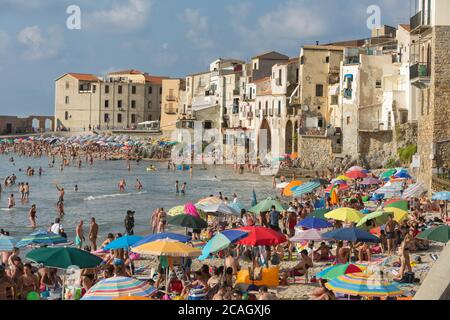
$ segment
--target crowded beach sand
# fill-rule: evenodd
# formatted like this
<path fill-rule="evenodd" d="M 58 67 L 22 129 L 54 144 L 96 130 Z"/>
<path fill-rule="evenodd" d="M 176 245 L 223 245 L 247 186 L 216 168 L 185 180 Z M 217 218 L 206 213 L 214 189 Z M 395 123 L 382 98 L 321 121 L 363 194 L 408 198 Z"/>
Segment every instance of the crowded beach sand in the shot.
<path fill-rule="evenodd" d="M 19 183 L 15 173 L 2 173 L 1 193 L 9 211 L 17 206 L 29 206 L 30 235 L 18 237 L 1 223 L 0 248 L 2 263 L 0 270 L 0 300 L 102 300 L 125 299 L 172 300 L 313 300 L 412 299 L 448 240 L 435 230 L 448 228 L 447 192 L 439 192 L 428 198 L 426 189 L 412 177 L 407 168 L 373 169 L 354 166 L 343 172 L 322 172 L 309 182 L 296 177 L 271 178 L 271 197 L 265 199 L 257 198 L 258 188 L 253 189 L 252 205 L 244 205 L 241 194 L 223 194 L 221 190 L 212 190 L 195 201 L 163 210 L 156 202 L 148 205 L 153 212 L 148 216 L 152 233 L 137 234 L 133 207 L 124 214 L 124 220 L 115 222 L 123 231 L 102 236 L 95 219 L 61 227 L 64 222 L 68 194 L 61 185 L 55 184 L 55 221 L 45 230 L 36 227 L 36 212 L 28 185 Z M 121 159 L 128 170 L 133 171 L 135 162 L 144 162 L 148 172 L 159 169 L 142 157 L 143 145 L 150 144 L 159 146 L 158 161 L 163 161 L 174 144 L 166 141 L 134 141 L 130 138 L 116 139 L 100 135 L 82 139 L 42 138 L 37 137 L 12 140 L 0 139 L 0 152 L 12 163 L 18 158 L 29 160 L 26 176 L 40 175 L 49 170 L 62 171 L 69 167 L 86 166 L 99 162 Z M 164 170 L 181 170 L 193 175 L 202 167 L 171 163 L 169 159 Z M 138 179 L 131 187 L 118 175 L 117 180 L 118 193 L 134 187 L 138 191 L 145 188 Z M 168 193 L 185 194 L 187 189 L 182 181 L 174 181 Z M 257 174 L 257 166 L 235 165 L 232 172 L 237 175 L 245 171 Z M 33 159 L 48 157 L 50 164 L 45 170 L 33 166 Z M 281 161 L 282 166 L 289 167 L 296 155 L 286 155 Z M 73 237 L 67 235 L 66 229 L 76 230 Z"/>

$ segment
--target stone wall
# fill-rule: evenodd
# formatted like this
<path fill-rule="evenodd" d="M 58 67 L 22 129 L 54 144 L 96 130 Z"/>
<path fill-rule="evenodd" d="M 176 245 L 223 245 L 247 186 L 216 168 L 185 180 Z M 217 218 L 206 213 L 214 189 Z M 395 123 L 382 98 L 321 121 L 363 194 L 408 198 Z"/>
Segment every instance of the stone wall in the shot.
<path fill-rule="evenodd" d="M 418 128 L 418 127 L 417 123 L 406 123 L 398 126 L 395 133 L 396 135 L 397 148 L 403 148 L 407 146 L 412 144 L 415 145 L 417 144 Z"/>
<path fill-rule="evenodd" d="M 397 149 L 395 141 L 393 138 L 393 131 L 381 131 L 379 132 L 360 132 L 359 147 L 360 161 L 362 165 L 368 168 L 374 169 L 378 169 L 384 167 L 389 159 L 392 158 L 397 159 Z"/>
<path fill-rule="evenodd" d="M 418 179 L 425 183 L 430 191 L 432 184 L 432 175 L 437 167 L 450 167 L 450 125 L 450 26 L 438 26 L 433 28 L 432 33 L 432 55 L 431 84 L 429 88 L 421 91 L 422 102 L 425 106 L 421 111 L 421 116 L 419 117 L 418 152 L 420 156 L 420 166 L 418 175 Z"/>
<path fill-rule="evenodd" d="M 333 161 L 331 140 L 325 137 L 313 136 L 300 136 L 299 138 L 300 164 L 302 168 L 310 170 L 324 170 L 330 167 Z"/>

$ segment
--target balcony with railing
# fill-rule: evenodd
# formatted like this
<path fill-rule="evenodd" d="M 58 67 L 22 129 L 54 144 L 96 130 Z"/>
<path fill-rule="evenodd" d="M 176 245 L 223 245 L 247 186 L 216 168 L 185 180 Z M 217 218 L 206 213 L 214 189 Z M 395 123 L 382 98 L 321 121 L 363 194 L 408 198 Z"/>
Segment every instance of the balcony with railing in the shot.
<path fill-rule="evenodd" d="M 164 108 L 164 112 L 167 114 L 177 114 L 177 108 L 168 106 L 166 105 Z"/>
<path fill-rule="evenodd" d="M 410 66 L 410 80 L 412 84 L 417 86 L 420 87 L 425 87 L 430 84 L 431 70 L 431 66 L 430 64 L 425 62 L 426 63 L 417 63 L 413 65 Z"/>
<path fill-rule="evenodd" d="M 177 101 L 177 99 L 175 95 L 167 95 L 166 97 L 166 101 L 175 102 Z"/>
<path fill-rule="evenodd" d="M 429 13 L 425 11 L 419 11 L 419 12 L 414 15 L 414 16 L 410 18 L 411 32 L 411 34 L 416 34 L 421 32 L 425 29 L 429 28 L 430 26 L 430 17 L 431 17 Z"/>

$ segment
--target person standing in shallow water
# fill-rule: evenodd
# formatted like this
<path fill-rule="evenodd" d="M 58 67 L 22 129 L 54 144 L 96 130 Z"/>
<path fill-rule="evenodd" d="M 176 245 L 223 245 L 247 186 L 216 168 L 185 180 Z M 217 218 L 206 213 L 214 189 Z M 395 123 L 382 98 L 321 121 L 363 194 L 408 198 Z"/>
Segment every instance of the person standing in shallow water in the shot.
<path fill-rule="evenodd" d="M 91 245 L 92 252 L 97 250 L 97 242 L 98 232 L 99 228 L 97 223 L 96 222 L 95 218 L 92 218 L 91 221 L 89 234 L 89 238 Z"/>
<path fill-rule="evenodd" d="M 124 224 L 127 236 L 128 235 L 134 235 L 134 227 L 135 223 L 134 218 L 135 211 L 128 210 L 124 222 Z"/>
<path fill-rule="evenodd" d="M 31 226 L 33 229 L 36 228 L 36 215 L 37 209 L 36 211 L 36 206 L 37 205 L 33 204 L 29 212 L 29 218 L 31 225 Z"/>

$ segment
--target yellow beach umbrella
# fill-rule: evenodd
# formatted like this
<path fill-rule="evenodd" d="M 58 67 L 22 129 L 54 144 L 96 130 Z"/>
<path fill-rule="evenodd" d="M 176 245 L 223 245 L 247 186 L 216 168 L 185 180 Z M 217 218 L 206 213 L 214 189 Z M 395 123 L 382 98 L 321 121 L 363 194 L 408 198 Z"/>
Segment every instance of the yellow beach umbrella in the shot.
<path fill-rule="evenodd" d="M 172 208 L 166 213 L 170 216 L 176 216 L 182 214 L 184 214 L 184 206 L 177 206 Z"/>
<path fill-rule="evenodd" d="M 302 185 L 302 182 L 298 180 L 293 180 L 284 188 L 283 193 L 284 196 L 287 197 L 293 196 L 293 191 L 291 189 L 298 186 Z"/>
<path fill-rule="evenodd" d="M 324 215 L 328 219 L 332 219 L 345 222 L 352 222 L 356 223 L 360 221 L 364 216 L 365 215 L 356 210 L 351 208 L 344 207 L 342 208 L 336 209 Z"/>
<path fill-rule="evenodd" d="M 384 211 L 389 213 L 393 213 L 394 215 L 394 220 L 400 223 L 405 219 L 408 217 L 408 212 L 404 210 L 398 208 L 392 207 L 386 207 L 388 208 L 384 208 Z"/>
<path fill-rule="evenodd" d="M 344 175 L 341 175 L 335 178 L 335 180 L 338 180 L 348 181 L 352 180 L 348 177 Z"/>
<path fill-rule="evenodd" d="M 201 255 L 201 250 L 180 242 L 169 239 L 160 240 L 144 244 L 137 247 L 133 247 L 132 250 L 133 252 L 145 255 L 163 256 L 170 257 L 188 257 L 193 258 L 197 257 Z"/>
<path fill-rule="evenodd" d="M 217 197 L 208 197 L 200 200 L 195 204 L 198 205 L 209 205 L 218 204 L 222 203 L 222 200 Z"/>

